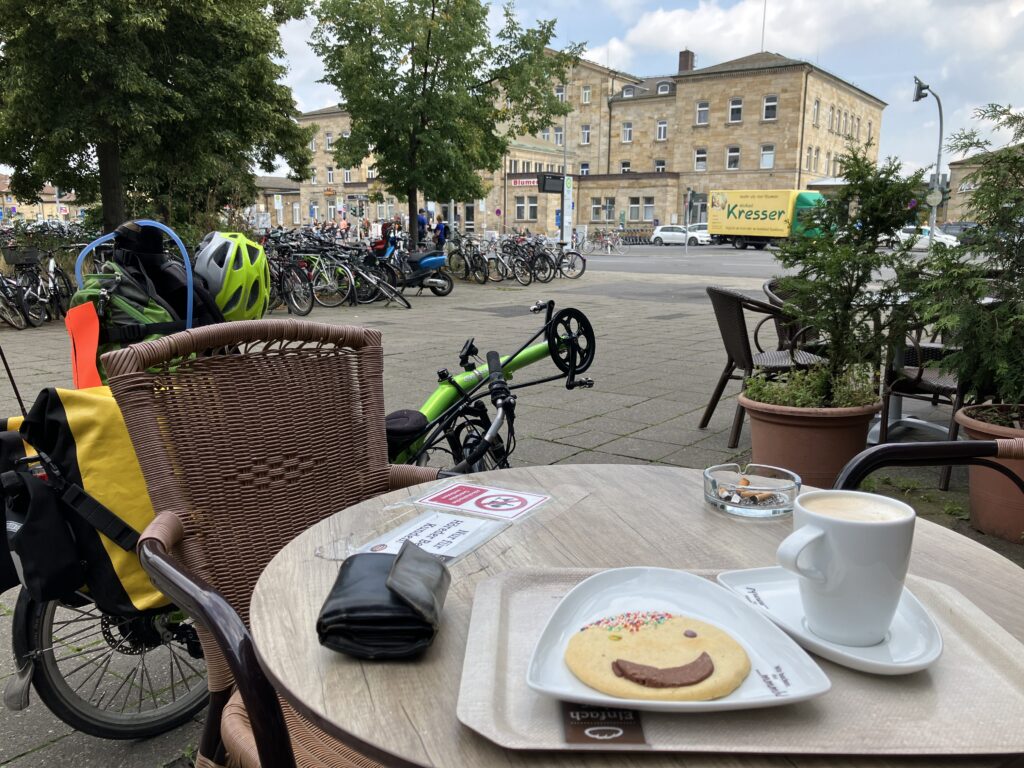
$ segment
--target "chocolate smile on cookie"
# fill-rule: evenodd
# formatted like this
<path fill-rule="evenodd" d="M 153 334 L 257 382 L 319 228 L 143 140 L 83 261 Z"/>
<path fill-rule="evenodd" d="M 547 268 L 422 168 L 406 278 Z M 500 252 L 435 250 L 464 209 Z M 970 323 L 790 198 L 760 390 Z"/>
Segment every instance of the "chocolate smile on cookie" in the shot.
<path fill-rule="evenodd" d="M 612 670 L 614 674 L 650 688 L 663 688 L 689 686 L 702 682 L 713 674 L 715 668 L 712 659 L 705 651 L 698 658 L 689 664 L 668 668 L 659 668 L 619 659 L 612 662 Z"/>

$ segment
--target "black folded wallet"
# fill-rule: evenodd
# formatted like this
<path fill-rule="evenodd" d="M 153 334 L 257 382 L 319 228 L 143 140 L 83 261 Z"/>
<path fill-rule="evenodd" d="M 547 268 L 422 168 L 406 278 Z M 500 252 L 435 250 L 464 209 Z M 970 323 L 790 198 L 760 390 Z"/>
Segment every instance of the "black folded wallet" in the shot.
<path fill-rule="evenodd" d="M 360 659 L 400 659 L 414 657 L 430 646 L 439 628 L 440 616 L 451 578 L 449 571 L 442 561 L 406 540 L 398 555 L 378 553 L 358 553 L 345 559 L 317 620 L 317 632 L 321 645 Z"/>

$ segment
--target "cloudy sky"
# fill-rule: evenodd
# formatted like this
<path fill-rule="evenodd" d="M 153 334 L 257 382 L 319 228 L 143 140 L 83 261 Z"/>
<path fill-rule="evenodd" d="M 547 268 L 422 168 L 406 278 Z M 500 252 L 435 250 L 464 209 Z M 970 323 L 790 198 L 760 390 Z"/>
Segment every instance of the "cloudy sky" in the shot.
<path fill-rule="evenodd" d="M 976 107 L 992 102 L 1024 106 L 1024 0 L 679 0 L 670 3 L 648 0 L 518 0 L 515 10 L 524 23 L 557 14 L 558 46 L 572 42 L 586 42 L 588 59 L 637 75 L 650 76 L 674 73 L 679 49 L 695 50 L 698 67 L 716 64 L 761 50 L 762 14 L 767 6 L 764 49 L 820 66 L 886 101 L 880 144 L 882 155 L 899 157 L 909 169 L 933 165 L 938 141 L 938 111 L 932 98 L 914 104 L 914 74 L 933 87 L 943 102 L 946 137 L 954 130 L 972 125 L 971 114 Z M 324 73 L 309 44 L 312 21 L 289 23 L 282 31 L 289 69 L 287 78 L 301 110 L 315 109 L 338 102 L 332 87 L 317 82 Z"/>

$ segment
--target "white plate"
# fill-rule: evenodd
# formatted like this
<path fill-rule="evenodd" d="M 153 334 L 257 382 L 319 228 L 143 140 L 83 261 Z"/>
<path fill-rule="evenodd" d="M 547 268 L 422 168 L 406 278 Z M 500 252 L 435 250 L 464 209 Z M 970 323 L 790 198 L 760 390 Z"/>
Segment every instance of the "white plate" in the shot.
<path fill-rule="evenodd" d="M 805 648 L 826 659 L 856 670 L 883 675 L 902 675 L 924 670 L 941 656 L 943 646 L 941 634 L 928 612 L 911 592 L 905 587 L 887 639 L 878 645 L 866 647 L 849 646 L 832 643 L 813 634 L 806 625 L 796 575 L 780 567 L 762 568 L 724 572 L 718 575 L 718 581 L 764 613 Z"/>
<path fill-rule="evenodd" d="M 603 571 L 579 583 L 561 600 L 540 636 L 528 667 L 527 682 L 532 689 L 565 701 L 611 707 L 664 712 L 703 712 L 777 706 L 806 700 L 827 692 L 832 686 L 824 673 L 804 651 L 762 615 L 741 599 L 709 580 L 677 570 L 646 567 L 632 567 Z M 587 686 L 574 676 L 563 660 L 568 640 L 584 626 L 601 618 L 630 611 L 661 611 L 686 615 L 715 625 L 727 631 L 743 646 L 751 661 L 751 672 L 739 688 L 724 698 L 707 701 L 657 701 L 625 699 L 607 695 Z"/>

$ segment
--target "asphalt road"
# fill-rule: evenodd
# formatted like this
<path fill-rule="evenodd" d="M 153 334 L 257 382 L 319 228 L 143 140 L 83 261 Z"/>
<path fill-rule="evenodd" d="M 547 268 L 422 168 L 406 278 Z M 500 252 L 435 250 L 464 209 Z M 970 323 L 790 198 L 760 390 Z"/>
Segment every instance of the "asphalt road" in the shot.
<path fill-rule="evenodd" d="M 602 272 L 625 272 L 651 274 L 721 276 L 767 279 L 783 271 L 771 250 L 758 251 L 753 249 L 738 250 L 728 246 L 698 246 L 689 248 L 688 255 L 684 246 L 628 246 L 623 256 L 595 253 L 588 256 L 587 269 Z"/>

